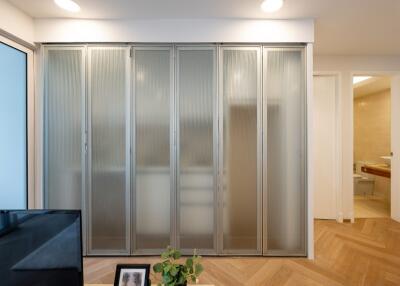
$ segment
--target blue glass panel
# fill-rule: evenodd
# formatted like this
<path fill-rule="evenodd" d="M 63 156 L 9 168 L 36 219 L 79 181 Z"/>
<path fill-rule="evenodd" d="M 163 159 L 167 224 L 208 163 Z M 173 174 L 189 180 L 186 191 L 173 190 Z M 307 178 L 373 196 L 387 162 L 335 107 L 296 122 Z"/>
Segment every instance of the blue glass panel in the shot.
<path fill-rule="evenodd" d="M 27 65 L 26 58 L 26 54 L 3 43 L 0 43 L 0 209 L 21 209 L 26 208 L 27 204 L 26 190 L 27 184 L 26 131 L 26 98 L 27 90 L 26 69 Z"/>

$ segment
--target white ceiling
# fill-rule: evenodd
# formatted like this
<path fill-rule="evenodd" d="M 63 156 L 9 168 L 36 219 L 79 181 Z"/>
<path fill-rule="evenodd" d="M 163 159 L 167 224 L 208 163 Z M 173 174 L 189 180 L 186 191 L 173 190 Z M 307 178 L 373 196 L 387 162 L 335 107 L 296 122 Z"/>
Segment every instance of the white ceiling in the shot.
<path fill-rule="evenodd" d="M 315 18 L 315 50 L 316 54 L 339 55 L 400 55 L 400 0 L 286 0 L 283 8 L 275 14 L 266 14 L 261 11 L 260 6 L 261 0 L 75 0 L 81 7 L 81 13 L 70 13 L 62 10 L 56 6 L 52 0 L 7 0 L 34 18 L 82 18 L 103 19 L 176 18 L 230 18 L 263 19 Z"/>

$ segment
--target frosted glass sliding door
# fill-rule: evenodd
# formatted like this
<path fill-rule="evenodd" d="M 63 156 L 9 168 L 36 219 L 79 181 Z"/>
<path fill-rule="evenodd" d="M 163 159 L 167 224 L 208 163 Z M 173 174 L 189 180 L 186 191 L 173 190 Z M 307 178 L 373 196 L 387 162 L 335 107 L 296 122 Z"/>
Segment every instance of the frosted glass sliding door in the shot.
<path fill-rule="evenodd" d="M 216 49 L 212 47 L 198 47 L 178 47 L 177 52 L 177 110 L 179 125 L 178 132 L 179 136 L 178 163 L 178 191 L 177 195 L 178 207 L 177 223 L 178 227 L 178 242 L 179 248 L 192 250 L 194 248 L 199 249 L 203 252 L 215 252 L 215 240 L 216 236 L 215 211 L 216 194 L 215 183 L 215 133 L 217 129 L 217 121 L 215 116 L 216 98 Z"/>
<path fill-rule="evenodd" d="M 134 234 L 132 238 L 133 247 L 135 252 L 147 253 L 151 252 L 158 253 L 172 243 L 170 238 L 173 231 L 171 227 L 171 210 L 173 202 L 171 196 L 173 188 L 172 151 L 171 132 L 172 102 L 173 88 L 172 81 L 173 75 L 172 48 L 166 47 L 139 47 L 134 49 L 134 111 L 133 134 L 134 156 L 133 160 L 135 164 L 133 172 L 133 206 Z"/>
<path fill-rule="evenodd" d="M 0 209 L 23 209 L 27 208 L 27 124 L 27 54 L 15 48 L 0 42 L 0 132 L 1 136 L 0 145 Z"/>
<path fill-rule="evenodd" d="M 119 47 L 93 47 L 88 49 L 88 84 L 89 106 L 89 174 L 88 207 L 89 231 L 88 236 L 89 254 L 129 254 L 129 246 L 130 222 L 129 208 L 130 204 L 129 195 L 129 162 L 126 158 L 129 148 L 129 140 L 127 122 L 129 106 L 129 48 Z"/>
<path fill-rule="evenodd" d="M 260 182 L 260 146 L 261 108 L 260 104 L 261 78 L 260 47 L 224 47 L 222 50 L 220 68 L 220 84 L 222 100 L 221 104 L 223 137 L 222 152 L 223 159 L 221 175 L 223 212 L 222 216 L 223 238 L 223 253 L 238 253 L 255 254 L 261 252 L 261 207 L 262 209 Z"/>
<path fill-rule="evenodd" d="M 46 45 L 45 50 L 45 98 L 44 155 L 45 209 L 82 209 L 85 246 L 89 255 L 103 255 L 158 254 L 169 245 L 182 249 L 185 254 L 195 248 L 206 254 L 237 255 L 306 255 L 306 249 L 306 72 L 304 48 L 300 46 L 272 47 L 257 45 L 136 45 L 132 47 L 114 45 L 60 46 Z"/>
<path fill-rule="evenodd" d="M 46 49 L 45 115 L 45 208 L 54 209 L 82 209 L 82 195 L 84 188 L 84 146 L 83 139 L 85 128 L 83 121 L 84 115 L 85 89 L 85 59 L 84 49 L 79 47 L 52 47 Z"/>
<path fill-rule="evenodd" d="M 264 191 L 266 202 L 266 206 L 264 214 L 265 220 L 264 252 L 271 255 L 305 255 L 306 223 L 305 217 L 306 209 L 305 199 L 306 195 L 306 105 L 305 82 L 305 58 L 303 48 L 264 48 L 264 96 L 266 100 L 264 112 L 264 120 L 266 131 L 266 135 L 264 139 Z"/>

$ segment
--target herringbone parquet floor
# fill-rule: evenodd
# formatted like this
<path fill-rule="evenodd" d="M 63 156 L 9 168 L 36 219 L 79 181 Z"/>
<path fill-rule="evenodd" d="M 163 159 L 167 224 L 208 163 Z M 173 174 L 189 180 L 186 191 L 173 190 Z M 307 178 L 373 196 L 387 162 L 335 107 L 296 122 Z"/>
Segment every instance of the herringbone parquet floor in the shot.
<path fill-rule="evenodd" d="M 297 286 L 306 285 L 364 285 L 377 286 L 400 285 L 400 224 L 388 218 L 379 218 L 375 219 L 357 219 L 354 224 L 347 223 L 341 224 L 331 221 L 315 220 L 315 260 L 311 261 L 303 258 L 249 258 L 203 257 L 203 263 L 205 270 L 200 279 L 200 283 L 220 285 L 266 285 L 270 286 L 279 285 Z M 84 259 L 85 273 L 85 283 L 113 283 L 115 266 L 118 263 L 153 263 L 160 260 L 156 257 L 140 257 L 138 258 L 88 258 Z M 151 278 L 155 282 L 155 276 Z"/>

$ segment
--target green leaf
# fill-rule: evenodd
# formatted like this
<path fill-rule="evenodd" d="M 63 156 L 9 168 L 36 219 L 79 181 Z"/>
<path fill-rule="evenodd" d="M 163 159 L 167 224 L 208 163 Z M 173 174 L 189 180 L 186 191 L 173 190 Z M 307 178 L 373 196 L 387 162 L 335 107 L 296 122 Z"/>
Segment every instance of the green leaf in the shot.
<path fill-rule="evenodd" d="M 173 266 L 170 264 L 169 264 L 164 267 L 164 271 L 169 272 L 172 268 Z"/>
<path fill-rule="evenodd" d="M 169 257 L 169 252 L 164 252 L 161 254 L 161 258 L 164 259 L 168 259 Z"/>
<path fill-rule="evenodd" d="M 162 264 L 160 263 L 158 263 L 154 265 L 153 268 L 154 272 L 158 273 L 162 272 L 163 268 Z"/>
<path fill-rule="evenodd" d="M 173 254 L 172 255 L 174 259 L 179 259 L 181 256 L 181 254 L 179 250 L 174 250 Z"/>
<path fill-rule="evenodd" d="M 179 271 L 179 269 L 177 265 L 174 265 L 171 267 L 171 271 L 170 272 L 172 276 L 176 276 Z"/>
<path fill-rule="evenodd" d="M 201 272 L 203 272 L 203 267 L 200 263 L 200 256 L 198 256 L 195 249 L 193 256 L 186 259 L 184 264 L 177 263 L 177 259 L 181 258 L 181 254 L 180 250 L 175 249 L 169 246 L 161 255 L 163 262 L 157 263 L 152 267 L 155 273 L 161 273 L 163 286 L 171 286 L 182 285 L 187 282 L 193 282 L 195 283 L 197 279 Z"/>
<path fill-rule="evenodd" d="M 193 259 L 192 258 L 188 258 L 186 261 L 186 265 L 189 269 L 193 267 Z"/>
<path fill-rule="evenodd" d="M 166 284 L 170 283 L 174 280 L 173 279 L 170 275 L 166 274 L 164 275 L 163 276 L 163 282 Z"/>
<path fill-rule="evenodd" d="M 195 275 L 198 276 L 202 273 L 204 269 L 202 265 L 200 264 L 196 264 L 195 267 Z"/>

